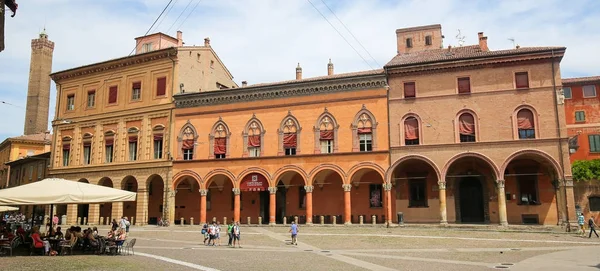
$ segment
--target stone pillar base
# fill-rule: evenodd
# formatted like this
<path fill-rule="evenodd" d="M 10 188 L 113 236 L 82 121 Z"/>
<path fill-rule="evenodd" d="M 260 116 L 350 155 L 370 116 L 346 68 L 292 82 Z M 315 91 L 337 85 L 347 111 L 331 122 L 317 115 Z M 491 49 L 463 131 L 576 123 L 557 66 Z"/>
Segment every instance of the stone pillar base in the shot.
<path fill-rule="evenodd" d="M 440 221 L 440 224 L 443 225 L 448 225 L 448 222 L 446 221 Z"/>
<path fill-rule="evenodd" d="M 275 222 L 271 222 L 270 221 L 269 226 L 274 226 L 277 224 Z"/>
<path fill-rule="evenodd" d="M 305 225 L 310 226 L 314 225 L 313 224 L 312 222 L 308 222 L 306 223 L 305 224 Z"/>
<path fill-rule="evenodd" d="M 500 226 L 505 227 L 507 227 L 509 224 L 506 222 L 500 222 Z"/>
<path fill-rule="evenodd" d="M 352 225 L 352 222 L 345 222 L 344 225 Z"/>

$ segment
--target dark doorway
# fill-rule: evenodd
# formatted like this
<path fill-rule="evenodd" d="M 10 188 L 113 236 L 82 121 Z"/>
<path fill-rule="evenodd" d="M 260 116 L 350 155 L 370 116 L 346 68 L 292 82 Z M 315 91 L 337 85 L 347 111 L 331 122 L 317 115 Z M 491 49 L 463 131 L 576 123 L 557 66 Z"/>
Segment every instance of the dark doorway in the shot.
<path fill-rule="evenodd" d="M 276 223 L 281 224 L 283 223 L 283 219 L 286 215 L 286 198 L 287 190 L 285 185 L 280 181 L 278 184 L 278 188 L 276 194 Z"/>
<path fill-rule="evenodd" d="M 79 204 L 78 207 L 78 222 L 77 224 L 81 223 L 81 225 L 85 225 L 84 221 L 87 223 L 89 223 L 88 218 L 89 204 Z M 85 217 L 85 221 L 84 219 Z"/>
<path fill-rule="evenodd" d="M 481 183 L 479 179 L 474 177 L 466 177 L 461 180 L 459 188 L 460 202 L 461 222 L 466 223 L 482 223 L 485 221 L 484 210 L 483 193 L 483 189 Z"/>
<path fill-rule="evenodd" d="M 260 213 L 259 215 L 262 219 L 262 223 L 264 224 L 268 224 L 269 220 L 269 212 L 270 198 L 269 191 L 261 191 L 259 195 L 260 201 Z"/>

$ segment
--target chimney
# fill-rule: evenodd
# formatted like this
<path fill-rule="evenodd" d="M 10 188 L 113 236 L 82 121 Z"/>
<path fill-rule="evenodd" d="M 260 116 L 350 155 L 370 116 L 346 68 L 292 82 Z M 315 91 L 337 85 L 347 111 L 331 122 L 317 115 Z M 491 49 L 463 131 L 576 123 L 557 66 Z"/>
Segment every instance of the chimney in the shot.
<path fill-rule="evenodd" d="M 242 87 L 246 87 L 247 85 L 247 81 L 242 81 Z"/>
<path fill-rule="evenodd" d="M 516 46 L 516 49 L 519 49 L 520 47 L 520 45 L 518 43 Z"/>
<path fill-rule="evenodd" d="M 485 37 L 483 32 L 479 32 L 478 34 L 479 42 L 479 47 L 480 47 L 482 51 L 489 51 L 489 49 L 487 43 L 487 39 L 486 35 Z"/>
<path fill-rule="evenodd" d="M 296 80 L 301 80 L 302 78 L 302 67 L 301 69 L 299 62 L 298 65 L 296 69 Z"/>
<path fill-rule="evenodd" d="M 178 47 L 182 47 L 183 46 L 182 31 L 177 31 L 177 37 L 178 43 Z"/>
<path fill-rule="evenodd" d="M 210 47 L 210 38 L 208 37 L 207 36 L 204 40 L 204 46 L 206 47 Z"/>
<path fill-rule="evenodd" d="M 334 66 L 332 62 L 331 63 L 331 59 L 329 59 L 329 62 L 327 66 L 328 74 L 328 76 L 332 76 L 334 73 Z"/>

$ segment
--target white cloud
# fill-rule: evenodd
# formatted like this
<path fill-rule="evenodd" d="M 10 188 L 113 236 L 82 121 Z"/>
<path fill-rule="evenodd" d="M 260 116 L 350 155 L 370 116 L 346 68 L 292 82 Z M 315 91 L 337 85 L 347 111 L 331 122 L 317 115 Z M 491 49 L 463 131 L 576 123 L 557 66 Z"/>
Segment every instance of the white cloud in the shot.
<path fill-rule="evenodd" d="M 466 38 L 466 44 L 477 43 L 477 32 L 485 31 L 491 49 L 505 49 L 513 46 L 509 38 L 513 38 L 522 46 L 568 46 L 562 65 L 562 76 L 575 76 L 592 75 L 600 70 L 600 56 L 594 52 L 600 36 L 594 16 L 600 9 L 600 5 L 593 0 L 581 1 L 537 0 L 524 1 L 512 0 L 495 1 L 457 0 L 377 0 L 325 0 L 338 16 L 369 51 L 379 64 L 384 66 L 396 53 L 395 29 L 399 28 L 438 23 L 442 24 L 446 44 L 458 44 L 455 37 L 458 28 Z M 181 28 L 186 45 L 203 44 L 204 37 L 210 37 L 212 45 L 239 83 L 243 80 L 253 83 L 293 79 L 296 66 L 300 61 L 305 77 L 325 75 L 328 58 L 332 58 L 337 73 L 370 69 L 363 61 L 306 0 L 277 1 L 273 0 L 220 1 L 201 0 L 198 7 Z M 30 42 L 45 24 L 50 38 L 55 44 L 53 70 L 56 71 L 127 55 L 133 49 L 135 37 L 143 35 L 168 1 L 164 0 L 126 1 L 61 0 L 57 1 L 34 0 L 21 3 L 16 18 L 6 17 L 6 50 L 0 54 L 0 99 L 25 107 L 29 66 Z M 19 135 L 22 131 L 24 109 L 0 104 L 0 114 L 5 118 L 0 124 L 0 140 L 9 135 Z M 374 68 L 378 66 L 344 29 L 320 0 L 311 0 L 332 23 Z M 188 4 L 189 0 L 175 0 L 176 4 L 157 30 L 165 32 Z M 194 0 L 168 34 L 174 35 L 177 27 L 196 4 L 198 0 Z M 55 90 L 52 86 L 51 107 L 54 103 Z M 55 111 L 51 108 L 50 117 Z"/>

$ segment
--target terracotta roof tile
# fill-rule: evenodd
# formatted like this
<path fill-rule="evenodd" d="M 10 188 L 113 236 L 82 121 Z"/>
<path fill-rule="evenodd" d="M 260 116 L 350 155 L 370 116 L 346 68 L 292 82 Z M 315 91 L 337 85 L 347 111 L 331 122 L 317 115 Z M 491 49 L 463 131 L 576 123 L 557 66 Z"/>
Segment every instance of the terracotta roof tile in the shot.
<path fill-rule="evenodd" d="M 590 77 L 586 77 L 568 78 L 563 78 L 562 81 L 563 84 L 572 84 L 581 83 L 596 82 L 600 82 L 600 76 L 588 76 Z"/>
<path fill-rule="evenodd" d="M 484 51 L 477 45 L 469 45 L 471 46 L 454 47 L 449 49 L 445 48 L 423 51 L 413 53 L 401 54 L 396 55 L 392 60 L 385 65 L 385 67 L 404 66 L 437 62 L 453 61 L 474 58 L 479 58 L 514 55 L 524 53 L 531 53 L 548 51 L 553 49 L 556 50 L 563 50 L 567 48 L 563 47 L 522 47 L 517 49 L 513 49 L 490 51 Z"/>
<path fill-rule="evenodd" d="M 274 82 L 264 83 L 253 84 L 246 87 L 261 87 L 286 84 L 295 83 L 311 82 L 315 81 L 333 79 L 338 79 L 354 77 L 361 76 L 384 74 L 384 69 L 376 69 L 374 70 L 363 71 L 355 72 L 335 74 L 330 76 L 323 76 L 307 78 L 302 79 L 298 80 L 290 80 Z"/>
<path fill-rule="evenodd" d="M 37 133 L 39 134 L 23 135 L 19 136 L 10 138 L 12 140 L 19 140 L 38 141 L 50 141 L 51 139 L 51 135 L 50 133 L 46 134 L 47 133 Z"/>

